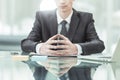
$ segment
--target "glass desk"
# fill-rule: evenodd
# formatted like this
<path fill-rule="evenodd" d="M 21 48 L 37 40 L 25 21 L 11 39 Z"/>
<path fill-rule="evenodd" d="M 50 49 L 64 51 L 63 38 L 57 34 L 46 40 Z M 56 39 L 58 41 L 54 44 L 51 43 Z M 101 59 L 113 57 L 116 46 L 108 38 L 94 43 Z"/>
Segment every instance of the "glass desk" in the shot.
<path fill-rule="evenodd" d="M 35 56 L 29 57 L 31 56 L 16 55 L 12 55 L 10 54 L 14 52 L 12 52 L 0 51 L 0 80 L 120 80 L 120 63 L 118 62 L 111 62 L 113 63 L 107 62 L 91 61 L 87 60 L 83 60 L 80 58 L 74 56 L 60 57 L 56 57 L 48 56 L 50 57 L 44 56 Z M 19 51 L 18 53 L 20 53 Z"/>

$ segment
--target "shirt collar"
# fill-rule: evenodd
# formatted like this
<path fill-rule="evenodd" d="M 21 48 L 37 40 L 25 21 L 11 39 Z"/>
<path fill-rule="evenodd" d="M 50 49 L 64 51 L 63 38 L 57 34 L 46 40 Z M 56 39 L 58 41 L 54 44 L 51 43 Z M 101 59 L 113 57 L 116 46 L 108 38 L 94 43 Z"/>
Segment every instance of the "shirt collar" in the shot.
<path fill-rule="evenodd" d="M 64 20 L 68 21 L 66 22 L 70 24 L 71 18 L 73 13 L 73 9 L 69 16 L 65 19 L 62 19 L 58 12 L 58 10 L 56 11 L 57 17 L 57 21 L 59 25 L 63 20 Z"/>

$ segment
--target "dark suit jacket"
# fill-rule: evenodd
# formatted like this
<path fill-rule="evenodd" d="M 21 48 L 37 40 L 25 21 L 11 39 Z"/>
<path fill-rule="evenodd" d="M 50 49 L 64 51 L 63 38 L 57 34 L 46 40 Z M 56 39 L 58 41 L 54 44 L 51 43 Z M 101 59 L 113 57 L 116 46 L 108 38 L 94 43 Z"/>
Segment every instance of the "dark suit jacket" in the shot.
<path fill-rule="evenodd" d="M 69 40 L 73 43 L 78 43 L 82 48 L 83 53 L 81 54 L 87 55 L 85 54 L 99 53 L 103 51 L 104 49 L 104 44 L 99 38 L 97 34 L 94 26 L 94 22 L 92 14 L 90 13 L 83 12 L 79 12 L 73 9 L 73 14 L 71 20 L 70 27 L 68 32 L 68 36 Z M 47 41 L 49 38 L 57 34 L 57 27 L 58 27 L 56 14 L 56 10 L 53 11 L 39 12 L 36 13 L 36 19 L 34 24 L 34 28 L 33 26 L 32 30 L 26 40 L 25 38 L 21 43 L 22 50 L 26 52 L 36 52 L 35 49 L 35 48 L 38 43 Z"/>

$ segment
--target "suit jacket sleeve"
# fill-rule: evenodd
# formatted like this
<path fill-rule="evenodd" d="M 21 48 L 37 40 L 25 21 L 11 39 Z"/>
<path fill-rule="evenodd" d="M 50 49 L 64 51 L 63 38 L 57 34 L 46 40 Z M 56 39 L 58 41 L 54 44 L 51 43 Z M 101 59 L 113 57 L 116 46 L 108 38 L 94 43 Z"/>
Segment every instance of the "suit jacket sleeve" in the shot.
<path fill-rule="evenodd" d="M 90 17 L 89 18 L 88 23 L 85 30 L 85 42 L 81 43 L 78 44 L 82 47 L 83 55 L 87 55 L 95 53 L 101 53 L 105 48 L 103 41 L 99 39 L 99 38 L 96 32 L 94 25 L 94 20 L 92 14 L 89 14 Z"/>
<path fill-rule="evenodd" d="M 22 40 L 21 43 L 21 47 L 24 52 L 29 52 L 27 53 L 32 52 L 36 52 L 35 49 L 37 44 L 40 43 L 41 39 L 41 34 L 42 36 L 41 31 L 41 24 L 39 20 L 41 19 L 39 19 L 40 15 L 39 17 L 39 11 L 38 13 L 37 11 L 36 16 L 34 24 L 34 28 L 33 26 L 32 30 L 28 36 L 27 39 Z"/>

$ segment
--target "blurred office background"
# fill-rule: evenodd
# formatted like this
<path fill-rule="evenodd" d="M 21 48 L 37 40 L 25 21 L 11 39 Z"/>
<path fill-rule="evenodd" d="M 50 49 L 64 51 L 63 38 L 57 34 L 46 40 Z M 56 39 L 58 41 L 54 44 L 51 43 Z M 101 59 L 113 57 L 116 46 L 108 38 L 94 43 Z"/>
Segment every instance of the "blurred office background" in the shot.
<path fill-rule="evenodd" d="M 27 36 L 33 26 L 34 18 L 35 20 L 35 15 L 36 11 L 41 10 L 50 10 L 55 8 L 55 4 L 54 4 L 53 0 L 0 0 L 0 50 L 21 50 L 20 47 L 20 41 Z M 96 29 L 100 37 L 105 43 L 106 48 L 104 52 L 107 53 L 105 52 L 109 53 L 113 51 L 116 43 L 117 43 L 119 37 L 120 31 L 120 4 L 119 6 L 120 0 L 75 0 L 74 7 L 76 9 L 80 11 L 90 12 L 93 13 L 94 16 Z"/>

